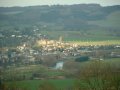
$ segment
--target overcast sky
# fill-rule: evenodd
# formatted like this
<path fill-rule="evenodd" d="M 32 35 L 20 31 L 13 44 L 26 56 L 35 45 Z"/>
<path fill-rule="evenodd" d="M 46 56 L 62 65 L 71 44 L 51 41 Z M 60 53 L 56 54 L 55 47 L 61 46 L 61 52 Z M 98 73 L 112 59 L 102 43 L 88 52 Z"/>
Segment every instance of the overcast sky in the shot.
<path fill-rule="evenodd" d="M 120 5 L 120 0 L 0 0 L 0 6 L 10 7 L 13 6 L 25 6 L 40 5 L 50 5 L 63 4 L 61 5 L 68 4 L 79 4 L 88 3 L 86 4 L 90 3 L 94 3 L 101 4 L 102 6 L 106 6 L 110 5 L 108 6 L 115 5 Z"/>

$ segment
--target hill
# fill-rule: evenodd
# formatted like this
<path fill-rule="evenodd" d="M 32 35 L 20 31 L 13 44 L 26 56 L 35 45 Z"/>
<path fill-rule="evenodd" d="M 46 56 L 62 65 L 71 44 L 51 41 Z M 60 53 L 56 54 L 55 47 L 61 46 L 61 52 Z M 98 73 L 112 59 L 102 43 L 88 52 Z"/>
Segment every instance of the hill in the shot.
<path fill-rule="evenodd" d="M 120 5 L 112 6 L 108 6 L 104 7 L 99 5 L 100 4 L 76 4 L 74 5 L 56 5 L 50 6 L 46 5 L 40 6 L 18 7 L 0 7 L 0 32 L 2 33 L 4 32 L 1 32 L 6 30 L 8 32 L 16 30 L 17 31 L 27 32 L 27 34 L 32 34 L 30 31 L 34 26 L 38 28 L 39 29 L 41 33 L 46 34 L 51 38 L 53 39 L 57 39 L 60 36 L 64 36 L 65 38 L 65 40 L 89 40 L 118 40 L 120 37 L 120 31 L 119 33 L 120 25 Z M 49 31 L 51 31 L 54 33 L 49 34 Z"/>

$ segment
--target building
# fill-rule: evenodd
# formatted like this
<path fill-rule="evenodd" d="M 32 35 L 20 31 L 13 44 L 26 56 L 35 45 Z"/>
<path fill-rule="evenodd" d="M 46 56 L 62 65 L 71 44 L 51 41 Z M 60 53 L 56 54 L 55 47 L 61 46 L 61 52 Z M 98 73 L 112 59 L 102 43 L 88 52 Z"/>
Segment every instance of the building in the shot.
<path fill-rule="evenodd" d="M 64 62 L 62 61 L 58 62 L 57 61 L 55 68 L 56 69 L 62 70 Z"/>

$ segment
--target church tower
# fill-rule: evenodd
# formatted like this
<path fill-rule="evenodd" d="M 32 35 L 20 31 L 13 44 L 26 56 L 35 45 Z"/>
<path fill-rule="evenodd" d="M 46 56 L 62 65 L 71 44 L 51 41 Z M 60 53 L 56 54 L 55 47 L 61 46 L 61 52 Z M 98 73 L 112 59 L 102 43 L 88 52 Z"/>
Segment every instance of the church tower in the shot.
<path fill-rule="evenodd" d="M 59 38 L 59 42 L 62 42 L 63 41 L 63 37 L 61 35 Z"/>

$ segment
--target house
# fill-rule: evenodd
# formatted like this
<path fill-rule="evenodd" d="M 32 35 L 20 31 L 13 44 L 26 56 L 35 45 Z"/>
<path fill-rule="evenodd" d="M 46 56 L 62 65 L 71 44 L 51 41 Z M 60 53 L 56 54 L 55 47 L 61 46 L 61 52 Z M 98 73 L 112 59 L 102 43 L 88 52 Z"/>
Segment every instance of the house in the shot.
<path fill-rule="evenodd" d="M 58 62 L 57 61 L 55 68 L 56 69 L 62 70 L 64 62 L 62 61 Z"/>

